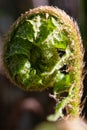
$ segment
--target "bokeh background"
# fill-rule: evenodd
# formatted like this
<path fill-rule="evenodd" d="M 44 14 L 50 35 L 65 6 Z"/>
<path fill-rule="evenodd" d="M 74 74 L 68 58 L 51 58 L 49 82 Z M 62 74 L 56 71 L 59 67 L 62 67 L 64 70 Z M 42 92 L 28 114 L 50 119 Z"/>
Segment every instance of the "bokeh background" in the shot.
<path fill-rule="evenodd" d="M 46 116 L 53 112 L 53 106 L 55 105 L 55 101 L 51 98 L 49 98 L 49 91 L 51 91 L 52 90 L 47 90 L 43 92 L 26 92 L 13 85 L 3 74 L 0 74 L 0 130 L 33 130 L 34 127 L 41 122 L 45 120 L 46 120 Z M 0 0 L 0 52 L 1 50 L 1 46 L 3 46 L 3 40 L 5 35 L 9 29 L 10 25 L 20 16 L 20 14 L 30 9 L 32 9 L 41 5 L 49 5 L 58 7 L 62 9 L 73 18 L 77 22 L 80 29 L 81 34 L 84 48 L 85 52 L 84 60 L 85 64 L 84 71 L 85 77 L 83 82 L 84 84 L 83 90 L 84 90 L 82 98 L 82 102 L 84 102 L 84 106 L 82 110 L 81 115 L 82 116 L 87 120 L 87 99 L 86 101 L 87 93 L 87 73 L 86 75 L 87 67 L 87 0 Z M 1 63 L 1 58 L 0 61 Z"/>

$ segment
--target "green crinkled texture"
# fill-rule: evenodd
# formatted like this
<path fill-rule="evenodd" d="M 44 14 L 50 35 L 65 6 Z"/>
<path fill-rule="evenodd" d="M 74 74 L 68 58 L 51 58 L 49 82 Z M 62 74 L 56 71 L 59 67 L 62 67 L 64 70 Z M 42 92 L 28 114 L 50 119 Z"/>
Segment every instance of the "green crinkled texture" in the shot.
<path fill-rule="evenodd" d="M 82 65 L 83 55 L 81 43 L 81 39 L 79 33 L 78 27 L 73 22 L 64 12 L 59 9 L 56 9 L 52 7 L 46 7 L 40 7 L 25 13 L 25 14 L 20 17 L 13 25 L 6 38 L 6 42 L 4 50 L 4 59 L 3 57 L 5 67 L 9 78 L 18 86 L 27 91 L 34 90 L 40 91 L 45 89 L 48 88 L 52 87 L 52 95 L 51 96 L 56 99 L 55 113 L 47 117 L 48 120 L 55 121 L 59 118 L 64 116 L 63 110 L 65 110 L 65 114 L 67 115 L 74 116 L 78 116 L 79 114 L 80 95 L 81 87 Z"/>
<path fill-rule="evenodd" d="M 22 54 L 26 56 L 28 59 L 30 56 L 29 51 L 30 53 L 31 42 L 30 44 L 27 40 L 23 40 L 22 38 L 15 37 L 17 38 L 15 38 L 11 41 L 9 45 L 10 45 L 10 49 L 8 46 L 7 49 L 7 53 L 6 58 L 8 58 L 12 56 Z M 11 44 L 12 41 L 13 44 Z"/>
<path fill-rule="evenodd" d="M 63 29 L 59 29 L 63 26 L 58 20 L 57 22 L 57 18 L 51 15 L 50 14 L 47 18 L 45 13 L 41 14 L 38 14 L 34 16 L 30 17 L 28 17 L 27 21 L 26 19 L 21 23 L 18 26 L 13 33 L 13 35 L 6 47 L 5 58 L 6 67 L 7 67 L 9 75 L 11 75 L 12 79 L 20 86 L 26 90 L 32 90 L 36 89 L 37 90 L 41 90 L 48 87 L 55 87 L 54 91 L 58 91 L 61 92 L 65 87 L 65 91 L 69 89 L 73 81 L 71 74 L 68 71 L 68 74 L 62 73 L 60 69 L 66 64 L 68 65 L 70 61 L 69 58 L 72 52 L 70 50 L 70 41 L 67 30 Z M 58 54 L 58 50 L 66 52 L 61 57 L 59 53 Z"/>
<path fill-rule="evenodd" d="M 54 86 L 54 91 L 60 93 L 64 92 L 65 90 L 67 92 L 68 91 L 70 86 L 72 85 L 73 81 L 71 81 L 71 75 L 69 74 L 64 75 L 64 74 L 59 73 L 57 77 L 56 76 L 56 80 Z M 57 86 L 62 86 L 60 87 Z"/>

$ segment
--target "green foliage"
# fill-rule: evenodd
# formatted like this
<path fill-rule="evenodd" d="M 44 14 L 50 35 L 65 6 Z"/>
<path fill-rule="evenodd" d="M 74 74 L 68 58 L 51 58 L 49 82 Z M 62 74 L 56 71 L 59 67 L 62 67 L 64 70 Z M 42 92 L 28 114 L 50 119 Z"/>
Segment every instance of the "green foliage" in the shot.
<path fill-rule="evenodd" d="M 56 120 L 60 117 L 64 116 L 62 110 L 67 106 L 69 113 L 73 115 L 78 115 L 79 113 L 79 93 L 81 89 L 81 85 L 82 67 L 83 63 L 82 62 L 83 55 L 82 54 L 82 49 L 80 35 L 79 35 L 77 27 L 69 17 L 63 12 L 57 9 L 48 7 L 43 7 L 42 10 L 40 7 L 40 12 L 37 11 L 37 8 L 34 13 L 29 14 L 27 13 L 23 16 L 20 18 L 18 20 L 13 26 L 11 31 L 10 32 L 7 36 L 4 52 L 4 63 L 8 74 L 11 80 L 18 86 L 24 89 L 25 90 L 34 90 L 40 91 L 50 87 L 54 88 L 53 89 L 53 93 L 58 100 L 57 106 L 56 106 L 55 110 L 55 114 L 49 117 L 48 118 L 52 120 Z M 61 96 L 61 94 L 65 94 L 63 93 L 67 93 L 67 96 Z M 48 9 L 44 11 L 44 8 Z M 32 14 L 35 13 L 34 15 Z"/>
<path fill-rule="evenodd" d="M 60 31 L 59 27 L 56 26 L 63 26 L 57 22 L 56 21 L 57 18 L 50 15 L 48 16 L 50 17 L 46 18 L 46 14 L 40 15 L 42 14 L 39 14 L 31 18 L 30 20 L 29 18 L 23 22 L 23 23 L 18 26 L 14 35 L 7 46 L 6 55 L 6 61 L 9 72 L 17 84 L 19 85 L 21 84 L 26 89 L 34 89 L 33 87 L 34 85 L 34 87 L 38 85 L 40 88 L 41 89 L 55 85 L 54 86 L 62 85 L 61 88 L 65 83 L 60 84 L 62 83 L 61 82 L 65 80 L 66 84 L 67 86 L 69 84 L 70 80 L 68 82 L 67 77 L 69 75 L 65 75 L 64 77 L 61 81 L 60 79 L 60 75 L 64 75 L 60 71 L 60 69 L 64 64 L 65 62 L 64 60 L 60 65 L 61 58 L 58 54 L 57 49 L 63 49 L 65 52 L 66 50 L 65 49 L 68 48 L 68 41 L 69 43 L 68 37 L 66 31 L 62 30 Z M 66 53 L 62 58 L 63 60 L 63 57 L 67 57 Z M 60 63 L 59 69 L 57 66 L 59 66 Z M 56 82 L 55 80 L 56 78 Z"/>

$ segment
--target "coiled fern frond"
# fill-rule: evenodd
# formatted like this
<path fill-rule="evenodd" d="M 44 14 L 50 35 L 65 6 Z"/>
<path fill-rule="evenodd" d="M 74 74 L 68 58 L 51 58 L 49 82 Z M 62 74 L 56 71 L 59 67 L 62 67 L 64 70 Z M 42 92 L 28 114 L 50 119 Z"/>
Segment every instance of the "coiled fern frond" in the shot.
<path fill-rule="evenodd" d="M 56 120 L 58 117 L 63 116 L 62 111 L 65 107 L 66 105 L 68 110 L 67 112 L 71 115 L 78 115 L 79 113 L 79 107 L 82 83 L 82 79 L 83 57 L 83 50 L 81 38 L 79 32 L 79 30 L 77 26 L 69 16 L 63 11 L 57 8 L 46 6 L 42 7 L 39 7 L 35 9 L 29 11 L 22 15 L 17 20 L 12 26 L 6 37 L 4 51 L 4 57 L 3 59 L 5 68 L 8 76 L 12 82 L 21 88 L 28 91 L 33 90 L 39 91 L 52 87 L 53 89 L 53 94 L 59 99 L 58 104 L 56 108 L 56 116 L 51 118 L 52 119 Z M 63 93 L 65 95 L 67 95 L 62 97 Z"/>

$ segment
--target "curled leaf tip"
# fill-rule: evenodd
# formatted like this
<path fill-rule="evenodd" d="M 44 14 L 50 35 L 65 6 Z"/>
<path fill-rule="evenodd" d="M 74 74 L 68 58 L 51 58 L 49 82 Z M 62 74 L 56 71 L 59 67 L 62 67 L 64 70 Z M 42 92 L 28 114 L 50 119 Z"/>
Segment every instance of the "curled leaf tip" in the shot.
<path fill-rule="evenodd" d="M 22 14 L 12 26 L 6 37 L 4 51 L 4 57 L 3 59 L 7 74 L 13 83 L 25 90 L 43 90 L 50 87 L 53 87 L 54 94 L 56 92 L 58 97 L 60 97 L 61 93 L 66 92 L 70 99 L 73 98 L 69 95 L 72 85 L 74 86 L 72 91 L 73 97 L 75 100 L 79 100 L 79 92 L 81 89 L 82 79 L 83 57 L 83 51 L 82 47 L 81 38 L 77 26 L 69 16 L 63 11 L 57 8 L 46 6 L 42 6 L 29 11 L 24 14 Z M 72 101 L 68 100 L 64 100 L 59 106 L 63 109 L 69 101 L 71 102 L 72 106 L 77 105 Z M 75 108 L 69 108 L 72 114 L 76 112 L 79 110 L 72 110 Z M 58 110 L 61 108 L 57 108 Z"/>

